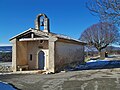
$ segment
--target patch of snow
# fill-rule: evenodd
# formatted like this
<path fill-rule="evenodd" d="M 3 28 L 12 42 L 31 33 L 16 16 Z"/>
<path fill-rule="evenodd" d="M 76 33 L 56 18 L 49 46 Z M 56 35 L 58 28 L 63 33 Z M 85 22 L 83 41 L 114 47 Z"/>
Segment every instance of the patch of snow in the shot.
<path fill-rule="evenodd" d="M 110 61 L 108 60 L 89 60 L 91 61 L 87 61 L 87 63 L 92 62 L 96 62 L 101 61 L 105 62 L 103 61 Z"/>

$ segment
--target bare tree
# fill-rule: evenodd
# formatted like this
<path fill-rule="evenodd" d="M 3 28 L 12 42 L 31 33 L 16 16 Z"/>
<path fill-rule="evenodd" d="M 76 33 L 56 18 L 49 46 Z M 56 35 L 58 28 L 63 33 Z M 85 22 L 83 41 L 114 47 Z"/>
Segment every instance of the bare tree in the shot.
<path fill-rule="evenodd" d="M 83 41 L 87 41 L 85 42 L 89 44 L 87 45 L 91 45 L 92 46 L 93 45 L 100 53 L 102 49 L 106 48 L 109 44 L 114 43 L 117 41 L 117 36 L 119 35 L 118 32 L 118 28 L 111 24 L 106 22 L 101 22 L 96 24 L 95 24 L 88 28 L 82 33 L 80 38 L 79 39 Z"/>
<path fill-rule="evenodd" d="M 101 20 L 105 22 L 105 21 L 108 22 L 112 22 L 114 24 L 120 25 L 120 0 L 89 0 L 86 4 L 87 8 L 90 10 L 93 15 L 95 15 L 99 16 Z"/>

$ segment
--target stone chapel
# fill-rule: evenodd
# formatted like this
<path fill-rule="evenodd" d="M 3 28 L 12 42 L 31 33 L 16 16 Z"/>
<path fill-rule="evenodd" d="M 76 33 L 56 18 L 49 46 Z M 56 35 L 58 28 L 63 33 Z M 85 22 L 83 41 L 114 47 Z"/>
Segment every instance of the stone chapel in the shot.
<path fill-rule="evenodd" d="M 36 17 L 35 24 L 35 28 L 31 28 L 11 38 L 10 41 L 12 44 L 12 68 L 14 72 L 18 71 L 31 70 L 42 70 L 50 72 L 55 72 L 63 70 L 65 66 L 69 65 L 73 63 L 80 63 L 84 62 L 84 47 L 85 43 L 81 41 L 74 39 L 64 35 L 56 34 L 51 32 L 49 26 L 49 21 L 48 17 L 44 14 L 40 14 Z"/>

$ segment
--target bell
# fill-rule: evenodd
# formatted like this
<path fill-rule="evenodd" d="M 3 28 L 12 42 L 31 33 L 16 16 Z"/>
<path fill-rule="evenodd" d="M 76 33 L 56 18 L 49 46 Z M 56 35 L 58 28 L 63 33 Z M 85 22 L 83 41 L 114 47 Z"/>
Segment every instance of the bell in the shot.
<path fill-rule="evenodd" d="M 44 19 L 40 19 L 40 26 L 44 26 Z"/>
<path fill-rule="evenodd" d="M 41 26 L 44 26 L 44 22 L 41 22 Z"/>

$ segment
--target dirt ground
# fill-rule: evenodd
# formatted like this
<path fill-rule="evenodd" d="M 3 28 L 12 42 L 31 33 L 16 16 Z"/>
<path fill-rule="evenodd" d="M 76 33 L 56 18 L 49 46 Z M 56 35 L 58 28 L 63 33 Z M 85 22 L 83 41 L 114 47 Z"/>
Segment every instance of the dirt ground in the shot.
<path fill-rule="evenodd" d="M 103 69 L 101 70 L 92 70 L 78 71 L 64 72 L 53 74 L 44 75 L 40 74 L 24 74 L 18 75 L 20 74 L 14 75 L 0 75 L 0 81 L 7 82 L 13 84 L 13 85 L 21 90 L 120 90 L 120 69 Z"/>

